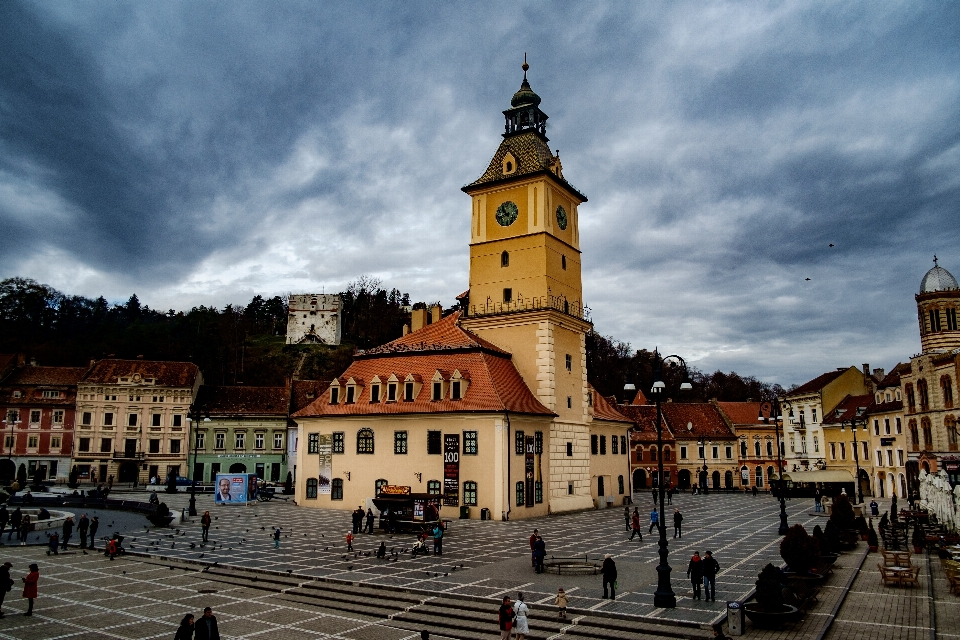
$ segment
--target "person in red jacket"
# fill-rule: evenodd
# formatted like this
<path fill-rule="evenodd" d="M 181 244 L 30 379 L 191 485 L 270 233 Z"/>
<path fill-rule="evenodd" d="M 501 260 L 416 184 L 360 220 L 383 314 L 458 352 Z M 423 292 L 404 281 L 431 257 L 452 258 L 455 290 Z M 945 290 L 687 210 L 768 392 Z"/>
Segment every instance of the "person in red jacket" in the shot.
<path fill-rule="evenodd" d="M 38 597 L 39 566 L 35 563 L 29 565 L 30 573 L 21 579 L 24 584 L 22 596 L 28 599 L 28 609 L 24 615 L 28 616 L 32 616 L 34 604 L 34 599 Z"/>

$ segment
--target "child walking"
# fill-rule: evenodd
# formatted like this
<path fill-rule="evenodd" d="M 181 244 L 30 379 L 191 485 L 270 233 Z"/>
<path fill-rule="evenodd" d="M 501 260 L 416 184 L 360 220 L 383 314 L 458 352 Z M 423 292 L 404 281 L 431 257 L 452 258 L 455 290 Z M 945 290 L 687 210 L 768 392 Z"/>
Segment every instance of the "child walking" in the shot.
<path fill-rule="evenodd" d="M 347 547 L 347 551 L 353 551 L 353 547 L 352 545 L 354 538 L 352 532 L 347 532 L 345 539 L 346 541 Z"/>
<path fill-rule="evenodd" d="M 568 603 L 568 599 L 562 587 L 560 587 L 556 596 L 555 600 L 555 604 L 559 609 L 559 618 L 564 619 L 566 618 L 566 608 Z"/>
<path fill-rule="evenodd" d="M 273 534 L 274 544 L 274 548 L 280 548 L 281 529 L 276 527 Z"/>

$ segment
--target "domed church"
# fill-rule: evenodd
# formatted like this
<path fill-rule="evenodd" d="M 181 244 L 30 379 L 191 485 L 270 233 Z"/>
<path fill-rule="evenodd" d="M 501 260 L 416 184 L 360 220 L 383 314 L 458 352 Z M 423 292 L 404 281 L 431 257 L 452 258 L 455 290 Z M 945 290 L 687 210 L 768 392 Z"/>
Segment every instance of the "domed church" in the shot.
<path fill-rule="evenodd" d="M 957 414 L 957 381 L 960 376 L 960 333 L 958 329 L 957 312 L 960 305 L 960 287 L 955 277 L 946 269 L 940 266 L 935 255 L 934 266 L 924 275 L 916 297 L 921 345 L 921 352 L 913 356 L 901 376 L 904 402 L 903 412 L 907 424 L 908 454 L 907 472 L 910 486 L 916 487 L 916 479 L 920 469 L 931 471 L 946 470 L 955 485 L 960 483 L 960 460 L 958 448 Z"/>
<path fill-rule="evenodd" d="M 446 508 L 440 517 L 526 518 L 561 512 L 623 504 L 630 493 L 628 430 L 632 425 L 588 384 L 585 339 L 592 326 L 582 294 L 578 209 L 588 199 L 565 179 L 558 152 L 551 151 L 546 133 L 548 117 L 527 78 L 526 61 L 522 83 L 504 112 L 503 140 L 480 177 L 462 189 L 470 198 L 469 279 L 469 289 L 459 297 L 461 308 L 387 344 L 356 354 L 353 362 L 312 405 L 293 415 L 298 425 L 296 500 L 301 506 L 365 510 L 379 494 L 432 496 Z"/>

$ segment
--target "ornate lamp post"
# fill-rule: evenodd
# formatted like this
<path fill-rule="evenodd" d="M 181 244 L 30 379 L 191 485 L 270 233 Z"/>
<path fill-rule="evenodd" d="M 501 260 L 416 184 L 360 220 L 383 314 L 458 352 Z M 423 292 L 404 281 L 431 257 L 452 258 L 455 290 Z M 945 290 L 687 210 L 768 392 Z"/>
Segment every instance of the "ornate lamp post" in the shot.
<path fill-rule="evenodd" d="M 705 495 L 708 494 L 708 467 L 706 461 L 706 447 L 712 442 L 704 436 L 698 436 L 697 441 L 703 463 L 702 467 L 698 471 L 698 481 L 701 493 Z M 692 422 L 687 422 L 687 430 L 692 433 L 693 426 Z"/>
<path fill-rule="evenodd" d="M 15 438 L 15 427 L 23 422 L 19 418 L 19 414 L 10 413 L 3 422 L 5 425 L 9 425 L 11 429 L 10 444 L 8 450 L 8 460 L 12 459 L 12 449 Z M 12 417 L 17 414 L 17 419 Z"/>
<path fill-rule="evenodd" d="M 210 422 L 209 412 L 206 405 L 199 406 L 195 404 L 190 406 L 187 419 L 191 424 L 191 429 L 193 440 L 193 463 L 190 474 L 191 480 L 191 494 L 189 504 L 189 516 L 197 516 L 195 492 L 196 484 L 196 467 L 197 445 L 198 421 Z"/>
<path fill-rule="evenodd" d="M 779 486 L 777 492 L 779 497 L 780 507 L 780 523 L 778 531 L 778 535 L 785 535 L 789 532 L 788 518 L 785 505 L 785 482 L 783 479 L 783 465 L 781 457 L 781 450 L 780 427 L 782 418 L 778 401 L 774 401 L 772 409 L 772 418 L 774 422 L 775 429 L 777 456 L 777 477 Z"/>
<path fill-rule="evenodd" d="M 683 381 L 680 386 L 681 391 L 691 390 L 692 386 L 688 379 L 687 370 L 685 362 L 680 356 L 674 355 L 662 357 L 656 349 L 654 355 L 654 382 L 651 391 L 655 399 L 657 412 L 658 477 L 659 517 L 658 522 L 660 563 L 656 569 L 658 573 L 658 586 L 654 596 L 654 606 L 661 608 L 676 608 L 676 597 L 670 582 L 670 575 L 672 570 L 668 563 L 668 546 L 664 514 L 665 482 L 663 482 L 663 442 L 662 435 L 663 421 L 661 403 L 666 386 L 662 380 L 662 364 L 669 359 L 676 359 L 682 367 Z"/>
<path fill-rule="evenodd" d="M 844 432 L 846 423 L 850 424 L 854 439 L 854 457 L 856 469 L 856 478 L 855 482 L 856 490 L 855 495 L 858 499 L 858 504 L 863 504 L 864 500 L 863 498 L 862 485 L 860 478 L 861 471 L 859 463 L 858 445 L 856 428 L 859 421 L 866 431 L 867 425 L 867 419 L 864 415 L 867 407 L 858 407 L 856 414 L 849 419 L 849 421 L 842 420 L 842 416 L 846 411 L 846 409 L 837 409 L 836 414 L 837 418 L 841 418 L 841 433 Z"/>

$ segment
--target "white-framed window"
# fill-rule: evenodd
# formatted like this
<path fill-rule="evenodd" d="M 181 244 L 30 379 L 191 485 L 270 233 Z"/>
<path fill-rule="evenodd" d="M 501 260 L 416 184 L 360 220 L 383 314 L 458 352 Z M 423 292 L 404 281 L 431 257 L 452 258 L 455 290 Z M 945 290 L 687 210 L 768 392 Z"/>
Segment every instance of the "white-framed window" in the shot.
<path fill-rule="evenodd" d="M 51 436 L 50 446 L 51 450 L 59 450 L 62 445 L 62 440 L 60 436 Z"/>
<path fill-rule="evenodd" d="M 216 432 L 215 435 L 215 449 L 225 449 L 225 432 Z"/>
<path fill-rule="evenodd" d="M 245 449 L 245 432 L 235 432 L 235 449 Z"/>
<path fill-rule="evenodd" d="M 54 425 L 62 426 L 64 419 L 64 410 L 53 410 L 52 421 Z"/>
<path fill-rule="evenodd" d="M 61 396 L 61 391 L 56 391 L 46 390 L 42 392 L 42 397 L 45 399 L 59 399 Z"/>
<path fill-rule="evenodd" d="M 196 439 L 195 448 L 199 450 L 205 448 L 205 433 L 198 431 L 196 434 Z"/>
<path fill-rule="evenodd" d="M 274 432 L 274 440 L 273 449 L 282 449 L 284 441 L 284 434 L 280 432 Z"/>
<path fill-rule="evenodd" d="M 41 410 L 30 410 L 30 424 L 36 424 L 40 423 L 41 419 Z"/>
<path fill-rule="evenodd" d="M 263 449 L 265 441 L 265 434 L 258 431 L 255 435 L 255 449 Z"/>

